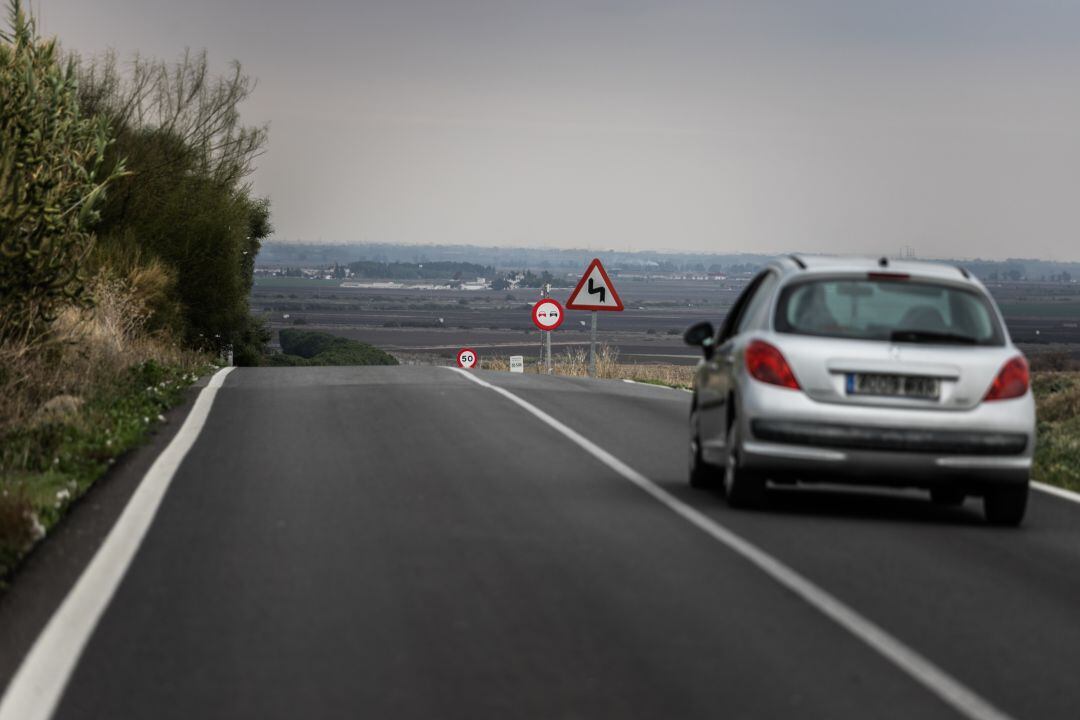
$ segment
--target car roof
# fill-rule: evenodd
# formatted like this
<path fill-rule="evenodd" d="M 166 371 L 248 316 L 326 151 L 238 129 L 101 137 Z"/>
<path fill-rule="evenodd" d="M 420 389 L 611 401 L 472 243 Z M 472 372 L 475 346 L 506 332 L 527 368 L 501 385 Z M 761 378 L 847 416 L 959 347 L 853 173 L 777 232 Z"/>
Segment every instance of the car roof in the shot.
<path fill-rule="evenodd" d="M 896 260 L 878 257 L 858 256 L 833 256 L 793 254 L 782 259 L 781 267 L 789 274 L 797 274 L 804 271 L 816 273 L 883 272 L 906 273 L 912 276 L 961 282 L 965 281 L 978 284 L 970 273 L 958 265 L 946 263 L 916 260 Z"/>

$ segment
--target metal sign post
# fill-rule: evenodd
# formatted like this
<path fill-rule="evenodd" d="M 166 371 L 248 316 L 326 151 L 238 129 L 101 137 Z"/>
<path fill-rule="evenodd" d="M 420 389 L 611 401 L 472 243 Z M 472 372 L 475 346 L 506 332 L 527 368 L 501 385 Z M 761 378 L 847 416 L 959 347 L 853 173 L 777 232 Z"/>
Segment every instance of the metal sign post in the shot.
<path fill-rule="evenodd" d="M 596 377 L 596 349 L 597 327 L 597 313 L 595 310 L 591 312 L 591 321 L 590 344 L 588 375 L 590 377 Z"/>
<path fill-rule="evenodd" d="M 553 370 L 552 365 L 552 354 L 551 335 L 551 331 L 546 331 L 545 336 L 546 364 L 547 374 L 551 375 Z"/>

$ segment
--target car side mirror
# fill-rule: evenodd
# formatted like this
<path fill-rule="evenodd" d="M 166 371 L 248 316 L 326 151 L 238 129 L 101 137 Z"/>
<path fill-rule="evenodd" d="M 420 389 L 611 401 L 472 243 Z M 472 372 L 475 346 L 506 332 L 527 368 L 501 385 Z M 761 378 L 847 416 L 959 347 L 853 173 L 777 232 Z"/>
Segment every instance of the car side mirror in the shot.
<path fill-rule="evenodd" d="M 712 324 L 706 320 L 695 324 L 687 329 L 684 334 L 684 340 L 688 345 L 700 347 L 707 360 L 712 358 L 715 348 L 715 330 Z"/>

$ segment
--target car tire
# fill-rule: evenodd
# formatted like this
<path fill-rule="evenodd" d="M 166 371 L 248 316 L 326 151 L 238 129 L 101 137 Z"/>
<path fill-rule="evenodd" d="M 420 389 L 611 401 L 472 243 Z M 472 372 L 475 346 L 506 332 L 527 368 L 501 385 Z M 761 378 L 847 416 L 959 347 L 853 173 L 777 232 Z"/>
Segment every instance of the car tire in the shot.
<path fill-rule="evenodd" d="M 690 486 L 696 489 L 714 489 L 718 484 L 717 469 L 705 463 L 702 456 L 697 411 L 693 409 L 690 416 L 689 467 L 688 477 Z"/>
<path fill-rule="evenodd" d="M 738 421 L 733 417 L 729 424 L 726 446 L 726 461 L 724 471 L 724 489 L 729 505 L 739 508 L 755 508 L 763 506 L 766 498 L 766 488 L 765 477 L 760 473 L 741 466 L 739 454 Z"/>
<path fill-rule="evenodd" d="M 929 491 L 932 502 L 936 505 L 947 507 L 957 507 L 962 506 L 966 498 L 966 493 L 962 490 L 945 487 L 933 488 Z"/>
<path fill-rule="evenodd" d="M 984 496 L 984 513 L 988 522 L 993 525 L 1015 527 L 1021 524 L 1025 514 L 1029 491 L 1028 483 L 1016 485 L 1012 484 L 996 486 L 986 489 Z"/>

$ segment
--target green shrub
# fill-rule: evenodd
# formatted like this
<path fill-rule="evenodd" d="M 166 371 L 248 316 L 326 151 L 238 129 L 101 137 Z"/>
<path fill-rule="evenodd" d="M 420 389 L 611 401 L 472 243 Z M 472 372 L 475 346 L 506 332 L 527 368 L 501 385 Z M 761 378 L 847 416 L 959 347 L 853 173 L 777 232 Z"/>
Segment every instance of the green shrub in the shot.
<path fill-rule="evenodd" d="M 308 331 L 289 329 L 284 329 L 279 332 L 279 340 L 284 353 L 295 355 L 305 358 L 311 358 L 320 353 L 342 344 L 351 342 L 344 338 L 319 331 Z"/>
<path fill-rule="evenodd" d="M 238 107 L 250 95 L 255 83 L 236 64 L 227 77 L 213 77 L 205 54 L 187 55 L 175 65 L 137 57 L 122 74 L 113 57 L 80 65 L 79 97 L 83 106 L 107 118 L 117 133 L 112 154 L 126 156 L 131 175 L 115 184 L 101 209 L 96 256 L 101 258 L 130 257 L 135 248 L 144 259 L 162 262 L 172 274 L 167 305 L 177 310 L 156 315 L 153 322 L 184 341 L 186 346 L 217 353 L 231 345 L 237 363 L 248 364 L 260 360 L 267 335 L 250 316 L 249 300 L 254 264 L 262 239 L 272 233 L 268 201 L 252 195 L 246 178 L 266 144 L 267 128 L 243 126 Z"/>
<path fill-rule="evenodd" d="M 282 329 L 278 334 L 283 353 L 269 356 L 266 364 L 281 366 L 307 365 L 311 366 L 328 365 L 397 365 L 398 361 L 394 357 L 375 347 L 367 344 L 323 332 L 292 329 Z"/>
<path fill-rule="evenodd" d="M 55 40 L 41 40 L 18 0 L 11 0 L 9 7 L 10 33 L 0 33 L 0 341 L 28 342 L 40 337 L 64 307 L 87 302 L 81 266 L 94 241 L 88 230 L 95 220 L 105 186 L 122 174 L 122 163 L 116 162 L 112 170 L 106 170 L 105 155 L 111 140 L 106 121 L 80 112 L 74 63 L 61 64 Z"/>

